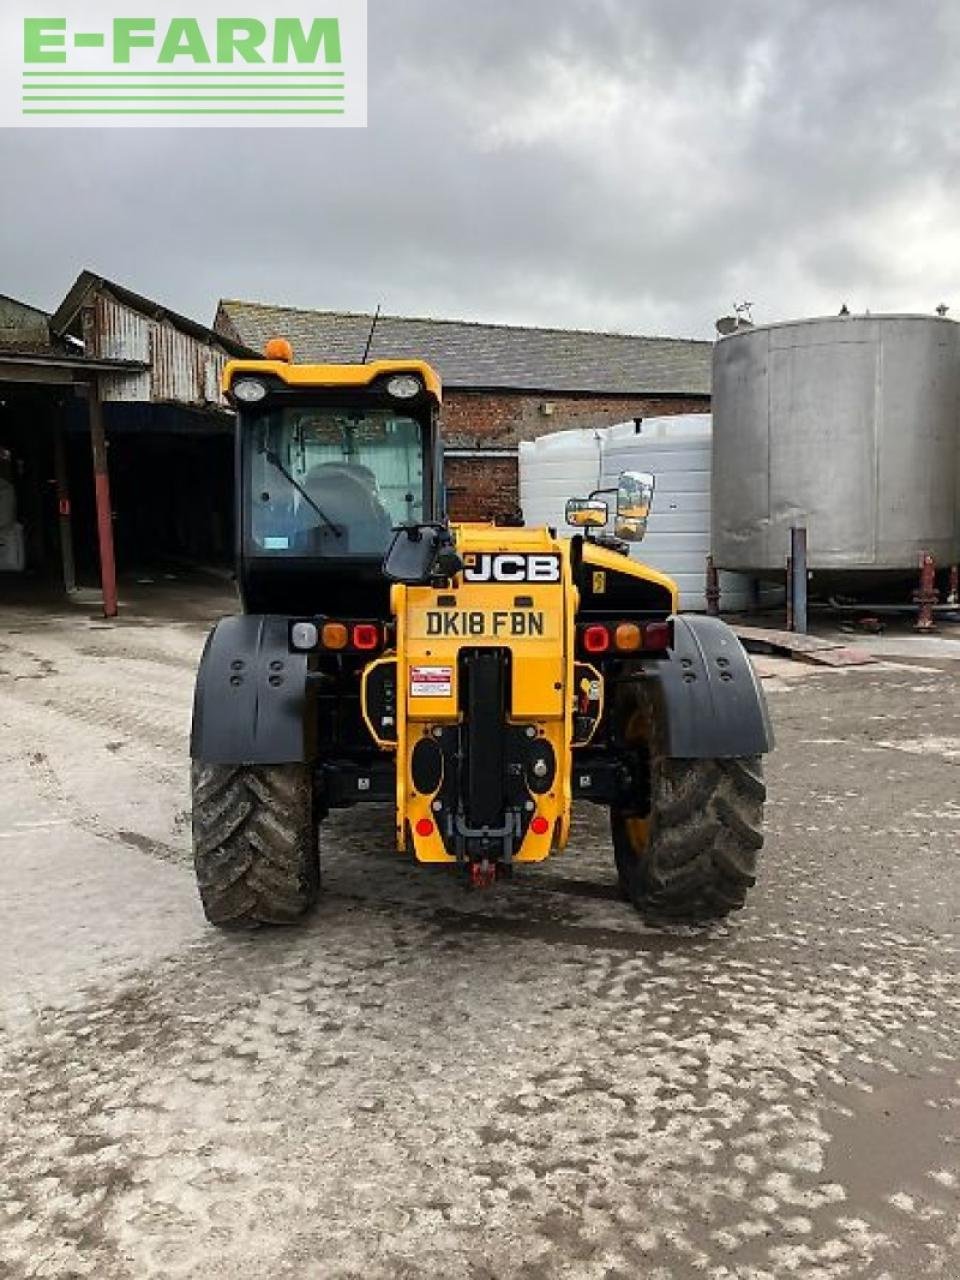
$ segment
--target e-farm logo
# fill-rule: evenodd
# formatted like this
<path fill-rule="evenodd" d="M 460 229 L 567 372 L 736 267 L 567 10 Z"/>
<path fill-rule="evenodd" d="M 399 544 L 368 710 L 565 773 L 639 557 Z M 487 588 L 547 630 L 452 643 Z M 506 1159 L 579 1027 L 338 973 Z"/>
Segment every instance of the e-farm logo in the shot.
<path fill-rule="evenodd" d="M 15 0 L 10 9 L 19 9 L 14 43 L 10 29 L 13 17 L 5 2 L 0 27 L 5 72 L 0 123 L 7 126 L 267 126 L 364 126 L 366 122 L 366 0 L 318 0 L 308 7 L 296 1 L 237 13 L 229 0 L 158 0 L 150 4 L 59 1 L 63 12 L 56 14 L 57 0 Z M 12 45 L 23 53 L 18 66 L 11 69 L 9 54 Z"/>

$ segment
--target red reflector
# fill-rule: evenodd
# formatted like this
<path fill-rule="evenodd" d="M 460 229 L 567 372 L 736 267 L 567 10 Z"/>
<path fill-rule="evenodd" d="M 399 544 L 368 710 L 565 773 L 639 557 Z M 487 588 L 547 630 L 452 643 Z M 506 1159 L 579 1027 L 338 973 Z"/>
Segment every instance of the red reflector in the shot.
<path fill-rule="evenodd" d="M 433 835 L 435 829 L 433 821 L 428 818 L 420 818 L 415 825 L 415 829 L 417 836 L 426 837 Z"/>
<path fill-rule="evenodd" d="M 605 652 L 610 646 L 610 635 L 608 629 L 601 625 L 593 624 L 586 627 L 582 633 L 583 646 L 586 652 L 594 654 Z"/>
<path fill-rule="evenodd" d="M 538 815 L 533 818 L 530 824 L 530 829 L 535 835 L 540 836 L 546 834 L 549 829 L 549 822 L 545 817 Z"/>
<path fill-rule="evenodd" d="M 671 631 L 670 624 L 665 622 L 647 624 L 644 629 L 643 641 L 644 648 L 656 650 L 669 648 Z"/>
<path fill-rule="evenodd" d="M 354 648 L 363 651 L 368 651 L 376 649 L 380 646 L 380 629 L 376 624 L 368 623 L 358 623 L 352 627 L 352 643 Z"/>

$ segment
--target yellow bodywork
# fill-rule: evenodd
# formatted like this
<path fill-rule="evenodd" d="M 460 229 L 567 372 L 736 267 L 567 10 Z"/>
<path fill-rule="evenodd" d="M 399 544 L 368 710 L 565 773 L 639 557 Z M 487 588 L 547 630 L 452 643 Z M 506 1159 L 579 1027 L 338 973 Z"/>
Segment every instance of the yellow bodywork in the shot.
<path fill-rule="evenodd" d="M 397 847 L 402 850 L 412 846 L 419 861 L 454 862 L 435 823 L 430 834 L 418 834 L 417 823 L 435 818 L 432 806 L 437 792 L 421 793 L 413 786 L 412 756 L 419 739 L 462 721 L 458 657 L 465 646 L 508 648 L 511 654 L 511 699 L 506 724 L 523 726 L 551 744 L 557 764 L 553 785 L 544 794 L 530 794 L 531 816 L 546 819 L 546 829 L 539 835 L 528 827 L 514 860 L 535 862 L 564 847 L 569 835 L 572 798 L 572 750 L 575 707 L 575 625 L 580 595 L 571 577 L 571 539 L 556 537 L 550 530 L 463 524 L 453 526 L 455 544 L 467 570 L 487 554 L 555 555 L 561 564 L 558 582 L 468 583 L 461 574 L 447 587 L 393 585 L 390 608 L 396 625 L 396 652 L 381 660 L 397 663 L 397 724 L 395 741 L 379 745 L 397 752 L 396 811 Z M 613 572 L 651 581 L 668 589 L 676 607 L 676 588 L 670 579 L 622 556 L 585 542 L 582 557 L 600 573 Z M 598 670 L 577 661 L 578 672 L 600 681 Z M 446 635 L 438 623 L 445 618 L 456 631 Z"/>
<path fill-rule="evenodd" d="M 234 381 L 242 375 L 257 376 L 271 375 L 292 387 L 305 389 L 344 388 L 364 389 L 377 379 L 386 375 L 413 374 L 421 378 L 427 391 L 439 405 L 442 398 L 441 380 L 432 366 L 421 360 L 379 360 L 361 364 L 300 364 L 279 360 L 253 359 L 245 360 L 240 359 L 228 361 L 224 368 L 221 381 L 222 390 L 226 393 L 230 391 Z"/>
<path fill-rule="evenodd" d="M 583 562 L 592 568 L 595 575 L 615 572 L 656 584 L 671 594 L 671 612 L 676 613 L 679 608 L 679 590 L 675 582 L 668 576 L 648 566 L 629 559 L 618 553 L 607 549 L 589 541 L 583 543 Z"/>
<path fill-rule="evenodd" d="M 398 847 L 405 848 L 409 834 L 419 861 L 453 862 L 438 831 L 427 837 L 417 834 L 417 821 L 432 817 L 432 795 L 419 794 L 412 786 L 410 762 L 417 740 L 437 727 L 459 722 L 458 656 L 463 645 L 509 647 L 511 655 L 512 697 L 507 723 L 529 726 L 551 743 L 558 763 L 554 784 L 547 793 L 532 797 L 536 815 L 547 819 L 547 830 L 539 836 L 529 829 L 515 857 L 516 861 L 541 861 L 568 841 L 571 802 L 569 758 L 572 725 L 573 627 L 574 611 L 567 606 L 576 593 L 570 579 L 569 557 L 546 530 L 504 529 L 485 526 L 455 527 L 456 547 L 469 568 L 470 558 L 484 552 L 550 552 L 561 556 L 561 582 L 546 584 L 454 584 L 453 589 L 395 586 L 391 594 L 392 611 L 397 621 L 398 703 L 401 710 L 398 735 L 397 804 Z M 477 627 L 466 636 L 430 635 L 429 619 L 441 612 L 440 598 L 458 601 L 441 609 Z M 416 673 L 432 668 L 450 674 L 449 685 L 440 682 L 438 697 L 417 688 Z M 542 617 L 543 633 L 511 635 L 518 615 Z M 519 611 L 514 604 L 519 595 L 532 602 Z"/>

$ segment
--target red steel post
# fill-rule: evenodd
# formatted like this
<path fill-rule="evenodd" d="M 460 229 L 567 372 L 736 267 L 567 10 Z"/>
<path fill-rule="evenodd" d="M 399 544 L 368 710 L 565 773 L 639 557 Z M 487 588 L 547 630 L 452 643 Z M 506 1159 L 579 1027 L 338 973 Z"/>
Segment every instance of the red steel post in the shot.
<path fill-rule="evenodd" d="M 935 583 L 936 566 L 934 558 L 928 551 L 920 554 L 920 586 L 918 591 L 914 593 L 914 599 L 918 606 L 918 612 L 914 630 L 918 632 L 928 633 L 936 629 L 932 607 L 938 603 L 939 595 Z"/>
<path fill-rule="evenodd" d="M 707 616 L 716 617 L 720 616 L 720 583 L 719 574 L 712 555 L 708 555 L 706 562 L 706 580 L 705 595 Z"/>
<path fill-rule="evenodd" d="M 94 476 L 103 612 L 105 617 L 115 617 L 118 611 L 116 573 L 106 441 L 103 413 L 98 381 L 95 377 L 89 385 L 89 417 Z"/>

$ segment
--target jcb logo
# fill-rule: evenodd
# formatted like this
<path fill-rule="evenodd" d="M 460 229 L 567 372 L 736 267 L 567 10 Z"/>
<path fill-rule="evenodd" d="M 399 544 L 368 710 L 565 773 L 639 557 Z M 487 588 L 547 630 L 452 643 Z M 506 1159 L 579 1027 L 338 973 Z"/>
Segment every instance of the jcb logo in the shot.
<path fill-rule="evenodd" d="M 483 553 L 465 556 L 463 576 L 466 582 L 477 583 L 495 582 L 500 583 L 555 583 L 561 580 L 560 558 L 556 555 L 548 554 Z"/>

